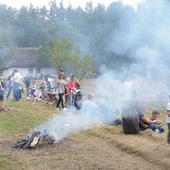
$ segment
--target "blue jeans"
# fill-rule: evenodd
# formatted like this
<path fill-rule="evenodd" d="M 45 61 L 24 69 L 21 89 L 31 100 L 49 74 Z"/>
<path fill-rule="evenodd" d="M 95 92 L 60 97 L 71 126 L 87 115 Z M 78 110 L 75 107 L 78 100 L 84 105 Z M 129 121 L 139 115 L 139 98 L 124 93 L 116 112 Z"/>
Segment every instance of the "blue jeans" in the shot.
<path fill-rule="evenodd" d="M 13 88 L 13 86 L 10 86 L 8 90 L 7 96 L 7 100 L 8 99 L 11 92 Z"/>
<path fill-rule="evenodd" d="M 73 92 L 69 92 L 67 99 L 68 99 L 69 107 L 74 107 L 75 97 L 76 96 L 71 93 Z"/>
<path fill-rule="evenodd" d="M 141 127 L 140 129 L 143 131 L 147 129 L 152 129 L 154 132 L 157 128 L 159 131 L 159 133 L 163 133 L 165 131 L 163 127 L 159 126 L 158 126 L 155 124 L 149 124 L 147 128 Z"/>
<path fill-rule="evenodd" d="M 14 95 L 14 99 L 17 101 L 19 101 L 20 97 L 20 90 L 19 92 L 20 83 L 15 82 L 14 84 L 13 91 Z"/>

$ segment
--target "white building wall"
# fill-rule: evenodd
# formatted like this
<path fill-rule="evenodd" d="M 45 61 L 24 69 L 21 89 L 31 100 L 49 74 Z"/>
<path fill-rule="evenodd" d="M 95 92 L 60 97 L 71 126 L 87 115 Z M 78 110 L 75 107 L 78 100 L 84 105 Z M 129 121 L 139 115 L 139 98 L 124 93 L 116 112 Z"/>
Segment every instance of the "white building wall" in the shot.
<path fill-rule="evenodd" d="M 24 77 L 28 74 L 33 78 L 41 78 L 41 74 L 45 75 L 48 74 L 50 75 L 54 73 L 55 75 L 56 73 L 56 69 L 55 69 L 52 67 L 41 67 L 40 69 L 40 73 L 36 73 L 36 69 L 40 67 L 25 68 L 18 68 L 18 67 L 16 68 L 12 67 L 14 68 L 10 68 L 3 70 L 4 76 L 6 80 L 10 74 L 11 75 L 14 69 L 15 70 L 20 69 L 21 73 L 23 76 Z M 32 69 L 33 72 L 31 73 L 29 73 L 29 69 Z"/>

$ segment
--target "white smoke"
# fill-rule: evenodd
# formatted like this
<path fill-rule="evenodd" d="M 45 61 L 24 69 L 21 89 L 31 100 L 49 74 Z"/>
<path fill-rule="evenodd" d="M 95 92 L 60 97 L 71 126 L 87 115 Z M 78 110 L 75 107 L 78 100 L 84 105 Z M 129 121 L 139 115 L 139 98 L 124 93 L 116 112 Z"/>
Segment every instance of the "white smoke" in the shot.
<path fill-rule="evenodd" d="M 165 87 L 160 86 L 159 81 L 152 86 L 152 80 L 158 78 L 167 78 L 169 74 L 170 38 L 170 2 L 166 0 L 147 0 L 140 5 L 135 16 L 127 16 L 123 15 L 122 24 L 120 24 L 120 28 L 115 32 L 113 31 L 112 35 L 113 41 L 111 40 L 108 46 L 114 53 L 121 54 L 127 54 L 135 60 L 134 64 L 129 66 L 129 70 L 136 72 L 138 71 L 138 74 L 141 79 L 141 85 L 139 88 L 138 99 L 141 100 L 147 101 L 147 100 L 151 101 L 156 98 L 157 92 L 161 93 Z M 118 115 L 121 111 L 121 107 L 123 88 L 124 88 L 120 78 L 116 79 L 119 75 L 115 72 L 108 70 L 106 66 L 102 66 L 100 71 L 102 74 L 95 82 L 92 87 L 92 90 L 95 95 L 96 100 L 94 101 L 99 105 L 97 113 L 90 113 L 92 114 L 96 114 L 97 119 L 93 120 L 84 118 L 81 113 L 77 113 L 70 111 L 64 113 L 60 115 L 56 115 L 40 126 L 36 129 L 42 131 L 47 129 L 55 138 L 57 142 L 61 140 L 65 137 L 72 133 L 80 131 L 85 130 L 101 125 L 101 122 L 105 124 L 109 124 L 116 120 Z"/>
<path fill-rule="evenodd" d="M 135 59 L 136 63 L 141 70 L 140 74 L 143 76 L 152 75 L 153 77 L 157 76 L 161 76 L 168 77 L 167 72 L 169 72 L 169 64 L 166 62 L 170 60 L 169 59 L 170 51 L 169 52 L 170 40 L 170 2 L 166 0 L 147 0 L 140 4 L 136 13 L 131 15 L 122 15 L 122 21 L 118 30 L 112 32 L 112 36 L 113 40 L 111 44 L 109 44 L 111 50 L 112 50 L 118 54 L 125 54 Z M 142 72 L 143 69 L 146 72 Z"/>
<path fill-rule="evenodd" d="M 56 141 L 57 142 L 58 142 L 69 135 L 74 133 L 79 132 L 83 130 L 87 130 L 99 125 L 101 125 L 100 122 L 96 121 L 90 121 L 89 119 L 85 119 L 80 113 L 76 113 L 71 110 L 69 111 L 63 112 L 60 114 L 55 114 L 54 116 L 44 123 L 36 128 L 34 129 L 38 131 L 40 131 L 43 135 L 43 133 L 45 130 L 49 131 L 51 135 L 53 135 Z"/>
<path fill-rule="evenodd" d="M 55 114 L 54 116 L 44 123 L 36 128 L 34 129 L 43 133 L 46 130 L 50 132 L 55 138 L 57 143 L 58 142 L 69 135 L 78 132 L 86 130 L 99 126 L 111 124 L 116 120 L 119 113 L 117 102 L 118 99 L 115 98 L 115 94 L 118 94 L 114 92 L 116 85 L 117 84 L 113 84 L 115 80 L 111 79 L 108 80 L 108 74 L 106 75 L 102 75 L 104 76 L 103 78 L 105 82 L 101 81 L 101 78 L 97 79 L 95 85 L 94 83 L 92 89 L 94 88 L 95 99 L 93 102 L 98 106 L 94 109 L 90 110 L 90 105 L 85 105 L 86 100 L 87 96 L 84 96 L 83 107 L 80 111 L 75 111 L 72 109 L 70 109 L 64 112 L 61 112 L 61 114 Z M 113 74 L 111 73 L 110 73 L 109 77 Z"/>

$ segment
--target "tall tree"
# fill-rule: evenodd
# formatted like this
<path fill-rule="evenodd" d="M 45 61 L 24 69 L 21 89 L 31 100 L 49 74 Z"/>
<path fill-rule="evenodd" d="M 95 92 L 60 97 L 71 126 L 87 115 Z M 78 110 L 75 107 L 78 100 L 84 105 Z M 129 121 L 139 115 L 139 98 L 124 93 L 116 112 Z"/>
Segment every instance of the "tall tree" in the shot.
<path fill-rule="evenodd" d="M 3 65 L 4 67 L 4 63 L 5 59 L 12 56 L 12 53 L 14 53 L 16 48 L 15 43 L 14 45 L 13 34 L 11 31 L 11 26 L 10 28 L 9 24 L 3 24 L 1 21 L 0 23 L 0 56 L 1 66 Z"/>
<path fill-rule="evenodd" d="M 66 37 L 61 40 L 57 38 L 55 38 L 53 47 L 51 47 L 48 45 L 44 47 L 41 53 L 41 56 L 39 60 L 45 61 L 47 58 L 51 65 L 55 67 L 56 69 L 61 67 L 65 69 L 66 74 L 73 73 L 74 73 L 79 80 L 83 79 L 84 78 L 88 75 L 89 75 L 89 72 L 93 73 L 95 69 L 94 65 L 92 63 L 90 56 L 87 54 L 82 58 L 78 49 L 75 52 L 73 51 L 71 41 L 70 43 Z"/>

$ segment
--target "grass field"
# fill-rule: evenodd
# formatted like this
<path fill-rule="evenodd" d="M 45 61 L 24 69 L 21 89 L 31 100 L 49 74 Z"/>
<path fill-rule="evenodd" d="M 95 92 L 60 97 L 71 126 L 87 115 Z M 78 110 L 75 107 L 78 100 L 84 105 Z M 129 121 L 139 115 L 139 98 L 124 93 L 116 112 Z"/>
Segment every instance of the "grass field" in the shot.
<path fill-rule="evenodd" d="M 37 150 L 25 150 L 12 148 L 12 145 L 18 140 L 26 137 L 30 131 L 47 121 L 49 118 L 62 113 L 55 111 L 55 107 L 45 103 L 44 101 L 39 101 L 34 105 L 24 98 L 17 102 L 11 98 L 7 102 L 7 106 L 12 110 L 9 112 L 0 112 L 0 169 L 5 170 L 21 170 L 25 169 L 32 170 L 36 169 L 43 170 L 57 169 L 60 170 L 79 170 L 77 169 L 88 170 L 107 169 L 114 170 L 121 169 L 132 170 L 130 169 L 147 170 L 153 169 L 160 170 L 168 170 L 170 166 L 169 157 L 170 159 L 170 146 L 158 146 L 165 143 L 166 143 L 167 127 L 165 120 L 165 102 L 153 102 L 148 103 L 148 107 L 145 113 L 148 117 L 153 109 L 159 109 L 161 112 L 160 118 L 162 121 L 166 131 L 162 134 L 158 136 L 153 136 L 147 132 L 142 132 L 137 135 L 127 135 L 123 133 L 121 126 L 112 126 L 101 124 L 102 125 L 90 129 L 69 134 L 56 144 L 52 145 L 44 144 Z M 85 98 L 90 89 L 95 92 L 95 86 L 91 87 L 91 81 L 82 84 L 82 90 Z"/>

